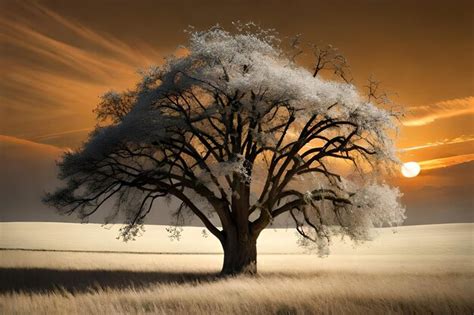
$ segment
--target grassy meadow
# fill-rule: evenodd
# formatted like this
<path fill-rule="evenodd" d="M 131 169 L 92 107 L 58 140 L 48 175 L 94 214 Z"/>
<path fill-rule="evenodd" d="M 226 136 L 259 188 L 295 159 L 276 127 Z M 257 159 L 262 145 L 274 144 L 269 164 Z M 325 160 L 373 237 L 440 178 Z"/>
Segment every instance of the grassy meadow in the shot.
<path fill-rule="evenodd" d="M 0 314 L 171 314 L 362 314 L 416 313 L 421 314 L 472 314 L 474 310 L 474 287 L 473 224 L 452 224 L 400 227 L 395 234 L 392 229 L 379 229 L 375 241 L 355 247 L 342 241 L 335 241 L 331 256 L 324 258 L 305 253 L 295 245 L 296 236 L 292 230 L 266 230 L 259 241 L 258 276 L 222 278 L 217 277 L 222 261 L 219 245 L 212 237 L 202 238 L 200 228 L 186 228 L 181 242 L 169 241 L 163 227 L 149 226 L 144 236 L 128 245 L 115 240 L 115 228 L 106 230 L 97 225 L 81 225 L 54 223 L 1 223 L 0 228 L 0 298 Z M 76 252 L 54 250 L 78 250 Z"/>

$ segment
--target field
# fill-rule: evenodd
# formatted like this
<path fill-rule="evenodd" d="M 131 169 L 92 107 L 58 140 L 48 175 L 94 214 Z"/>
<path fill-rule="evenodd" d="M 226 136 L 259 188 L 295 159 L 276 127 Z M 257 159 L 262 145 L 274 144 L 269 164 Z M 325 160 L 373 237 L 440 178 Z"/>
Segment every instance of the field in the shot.
<path fill-rule="evenodd" d="M 295 235 L 291 230 L 265 231 L 258 245 L 260 254 L 258 258 L 259 275 L 255 277 L 240 277 L 221 279 L 216 276 L 222 260 L 218 245 L 212 238 L 201 238 L 199 228 L 187 228 L 180 243 L 172 242 L 166 238 L 163 227 L 150 227 L 143 237 L 135 242 L 124 244 L 114 239 L 117 231 L 101 229 L 98 225 L 3 223 L 0 227 L 0 279 L 0 314 L 60 313 L 65 314 L 133 314 L 138 313 L 179 314 L 341 314 L 387 314 L 391 313 L 472 314 L 474 310 L 474 287 L 473 224 L 452 224 L 402 227 L 394 234 L 391 229 L 380 229 L 376 241 L 356 247 L 340 241 L 335 242 L 332 255 L 326 258 L 305 254 L 295 244 Z M 80 252 L 57 251 L 66 249 Z M 175 254 L 168 253 L 174 248 Z M 17 250 L 28 248 L 37 250 Z M 137 253 L 117 253 L 127 251 Z"/>

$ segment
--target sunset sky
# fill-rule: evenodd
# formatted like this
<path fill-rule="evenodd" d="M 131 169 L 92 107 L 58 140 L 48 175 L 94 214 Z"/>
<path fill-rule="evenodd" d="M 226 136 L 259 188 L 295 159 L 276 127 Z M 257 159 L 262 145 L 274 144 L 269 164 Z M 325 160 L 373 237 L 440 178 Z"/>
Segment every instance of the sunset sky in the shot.
<path fill-rule="evenodd" d="M 18 220 L 60 220 L 39 201 L 42 192 L 55 186 L 54 162 L 64 149 L 78 147 L 95 125 L 93 110 L 97 104 L 99 96 L 110 89 L 121 90 L 132 87 L 138 78 L 137 69 L 163 62 L 164 57 L 175 52 L 179 44 L 186 44 L 186 34 L 182 31 L 191 25 L 202 29 L 218 23 L 230 27 L 232 20 L 252 21 L 264 27 L 275 28 L 283 37 L 301 34 L 304 41 L 333 44 L 348 58 L 355 81 L 361 88 L 369 76 L 374 75 L 393 96 L 394 101 L 404 107 L 405 113 L 397 142 L 402 161 L 417 161 L 422 167 L 420 175 L 414 178 L 399 177 L 391 179 L 405 194 L 403 201 L 407 208 L 408 224 L 452 222 L 473 222 L 474 136 L 474 119 L 473 62 L 474 50 L 472 1 L 387 1 L 377 0 L 355 1 L 114 1 L 14 1 L 0 0 L 0 173 L 7 176 L 0 176 L 0 217 L 1 221 Z M 308 62 L 310 56 L 302 56 L 302 62 Z"/>

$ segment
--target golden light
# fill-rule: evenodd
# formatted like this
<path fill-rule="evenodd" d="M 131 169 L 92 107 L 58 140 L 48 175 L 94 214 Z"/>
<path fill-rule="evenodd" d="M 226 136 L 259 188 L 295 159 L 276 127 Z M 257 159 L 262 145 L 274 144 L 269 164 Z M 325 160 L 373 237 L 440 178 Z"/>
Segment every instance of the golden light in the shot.
<path fill-rule="evenodd" d="M 421 169 L 420 165 L 416 162 L 407 162 L 402 165 L 401 170 L 403 176 L 409 178 L 415 177 L 419 174 Z"/>

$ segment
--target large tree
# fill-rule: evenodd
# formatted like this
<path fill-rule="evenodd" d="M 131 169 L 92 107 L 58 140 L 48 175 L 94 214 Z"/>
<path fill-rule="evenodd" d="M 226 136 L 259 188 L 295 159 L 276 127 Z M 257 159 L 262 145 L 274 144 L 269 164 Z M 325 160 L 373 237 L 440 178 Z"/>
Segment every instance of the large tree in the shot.
<path fill-rule="evenodd" d="M 396 126 L 392 111 L 378 107 L 381 97 L 375 93 L 373 81 L 366 98 L 348 81 L 345 60 L 333 47 L 311 48 L 316 59 L 312 70 L 301 67 L 295 60 L 301 53 L 299 39 L 294 39 L 286 50 L 273 32 L 248 25 L 239 25 L 233 33 L 216 26 L 205 31 L 190 31 L 185 56 L 168 58 L 162 66 L 144 71 L 142 80 L 134 89 L 122 93 L 110 92 L 105 94 L 96 110 L 99 121 L 106 122 L 98 126 L 81 148 L 65 154 L 59 165 L 61 179 L 66 183 L 64 187 L 45 196 L 45 201 L 66 214 L 76 213 L 85 219 L 101 208 L 114 203 L 114 213 L 124 213 L 126 221 L 121 233 L 125 240 L 134 237 L 150 211 L 164 211 L 163 207 L 155 207 L 158 200 L 172 197 L 181 203 L 175 214 L 179 222 L 187 212 L 195 215 L 221 243 L 224 253 L 223 274 L 256 273 L 256 242 L 259 234 L 279 216 L 285 215 L 291 218 L 304 243 L 317 245 L 321 253 L 325 251 L 332 235 L 343 234 L 356 241 L 368 239 L 370 227 L 401 224 L 405 212 L 398 202 L 399 192 L 382 181 L 381 175 L 398 163 L 391 138 Z M 320 77 L 323 70 L 328 70 L 341 79 Z"/>

